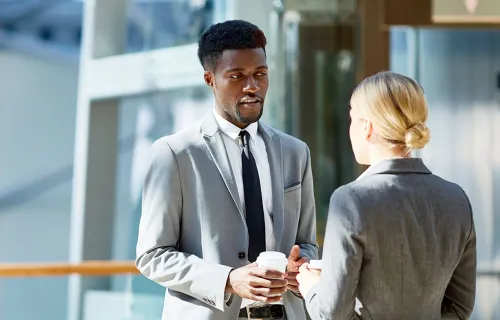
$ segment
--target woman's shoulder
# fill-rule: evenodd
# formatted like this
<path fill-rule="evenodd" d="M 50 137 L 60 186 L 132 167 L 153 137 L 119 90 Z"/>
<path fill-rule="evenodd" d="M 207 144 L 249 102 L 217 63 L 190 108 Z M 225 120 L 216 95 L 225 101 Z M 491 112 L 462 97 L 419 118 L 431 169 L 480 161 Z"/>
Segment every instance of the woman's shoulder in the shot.
<path fill-rule="evenodd" d="M 458 202 L 462 205 L 470 206 L 470 201 L 465 191 L 459 184 L 445 179 L 435 174 L 430 173 L 428 174 L 376 174 L 351 182 L 338 189 L 343 195 L 347 194 L 351 194 L 357 198 L 359 202 L 369 205 L 377 204 L 387 202 L 393 202 L 397 199 L 401 199 L 407 197 L 416 198 L 427 201 L 441 201 Z"/>

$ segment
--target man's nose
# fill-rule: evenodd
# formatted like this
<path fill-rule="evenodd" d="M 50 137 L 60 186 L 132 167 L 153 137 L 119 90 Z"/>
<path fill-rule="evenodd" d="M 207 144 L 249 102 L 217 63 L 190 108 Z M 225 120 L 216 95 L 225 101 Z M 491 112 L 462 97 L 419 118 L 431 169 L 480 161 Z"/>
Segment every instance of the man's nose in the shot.
<path fill-rule="evenodd" d="M 257 83 L 253 77 L 249 77 L 246 84 L 244 88 L 244 92 L 254 94 L 261 90 L 260 89 Z"/>

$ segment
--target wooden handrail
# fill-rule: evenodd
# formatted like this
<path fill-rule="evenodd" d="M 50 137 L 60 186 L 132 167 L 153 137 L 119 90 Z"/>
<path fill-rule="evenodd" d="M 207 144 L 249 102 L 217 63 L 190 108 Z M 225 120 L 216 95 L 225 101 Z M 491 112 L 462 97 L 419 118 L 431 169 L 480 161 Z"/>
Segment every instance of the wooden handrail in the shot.
<path fill-rule="evenodd" d="M 6 263 L 0 264 L 0 278 L 23 277 L 43 277 L 66 276 L 77 274 L 85 276 L 106 276 L 124 274 L 137 274 L 139 273 L 133 261 L 85 261 L 81 263 L 24 263 L 20 264 L 14 263 Z"/>
<path fill-rule="evenodd" d="M 83 261 L 85 262 L 75 264 L 69 263 L 0 263 L 0 278 L 31 277 L 44 277 L 67 276 L 74 274 L 86 276 L 105 276 L 125 274 L 131 274 L 133 275 L 140 274 L 133 261 Z M 500 268 L 488 268 L 480 267 L 477 271 L 478 276 L 500 276 Z"/>

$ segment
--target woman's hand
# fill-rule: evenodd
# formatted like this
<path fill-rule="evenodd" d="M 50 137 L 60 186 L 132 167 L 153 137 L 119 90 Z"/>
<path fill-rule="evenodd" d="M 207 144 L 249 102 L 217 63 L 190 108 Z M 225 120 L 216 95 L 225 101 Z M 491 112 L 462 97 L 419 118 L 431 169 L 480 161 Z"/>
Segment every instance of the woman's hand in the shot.
<path fill-rule="evenodd" d="M 296 278 L 299 284 L 299 290 L 303 298 L 304 297 L 305 298 L 309 292 L 312 287 L 319 282 L 321 276 L 312 272 L 308 269 L 308 263 L 303 263 L 299 269 L 299 273 Z"/>

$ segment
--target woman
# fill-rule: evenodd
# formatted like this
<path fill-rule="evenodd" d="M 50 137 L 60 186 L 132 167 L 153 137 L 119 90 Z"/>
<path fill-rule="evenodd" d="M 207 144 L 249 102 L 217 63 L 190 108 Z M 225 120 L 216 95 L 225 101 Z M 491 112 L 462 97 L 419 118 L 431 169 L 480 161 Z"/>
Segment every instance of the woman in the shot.
<path fill-rule="evenodd" d="M 351 99 L 351 115 L 350 137 L 357 163 L 371 166 L 357 180 L 336 190 L 331 198 L 323 252 L 323 267 L 321 275 L 316 275 L 304 264 L 297 279 L 311 319 L 466 319 L 472 314 L 475 296 L 476 258 L 476 240 L 471 208 L 467 196 L 459 186 L 432 174 L 420 159 L 411 157 L 411 151 L 425 147 L 431 135 L 426 124 L 428 111 L 422 87 L 410 78 L 390 72 L 383 72 L 367 78 L 355 90 Z"/>

